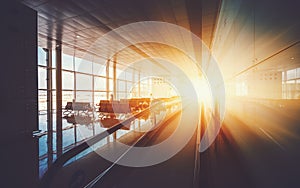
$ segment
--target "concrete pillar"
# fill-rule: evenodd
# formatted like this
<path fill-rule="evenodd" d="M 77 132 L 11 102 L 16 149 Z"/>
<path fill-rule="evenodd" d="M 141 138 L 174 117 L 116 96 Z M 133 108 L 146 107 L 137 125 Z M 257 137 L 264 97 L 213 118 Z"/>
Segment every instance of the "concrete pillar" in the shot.
<path fill-rule="evenodd" d="M 62 99 L 62 54 L 61 45 L 57 45 L 56 50 L 56 132 L 56 146 L 57 154 L 58 158 L 61 154 L 62 156 L 62 147 L 63 149 L 62 142 Z"/>

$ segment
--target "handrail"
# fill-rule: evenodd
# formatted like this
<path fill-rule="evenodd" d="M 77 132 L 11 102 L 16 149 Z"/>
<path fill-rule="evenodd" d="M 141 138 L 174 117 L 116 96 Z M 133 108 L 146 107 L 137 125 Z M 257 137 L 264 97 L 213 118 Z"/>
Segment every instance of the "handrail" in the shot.
<path fill-rule="evenodd" d="M 150 111 L 150 108 L 153 108 L 159 105 L 159 103 L 157 103 L 145 109 L 138 113 L 133 115 L 127 119 L 117 124 L 103 132 L 100 133 L 88 139 L 84 142 L 67 151 L 62 155 L 54 161 L 54 162 L 48 169 L 40 181 L 40 187 L 44 188 L 50 186 L 50 183 L 54 176 L 63 165 L 69 160 L 83 151 L 87 149 L 92 145 L 93 145 L 120 129 L 124 126 L 127 125 L 136 119 L 142 116 Z"/>

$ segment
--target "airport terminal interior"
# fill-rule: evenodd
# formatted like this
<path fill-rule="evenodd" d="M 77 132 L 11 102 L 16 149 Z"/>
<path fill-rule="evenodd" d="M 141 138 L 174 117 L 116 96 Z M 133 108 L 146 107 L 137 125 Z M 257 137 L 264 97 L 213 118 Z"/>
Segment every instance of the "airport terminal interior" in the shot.
<path fill-rule="evenodd" d="M 300 0 L 78 0 L 8 0 L 1 3 L 1 67 L 0 71 L 1 95 L 1 122 L 0 187 L 15 188 L 92 188 L 231 188 L 235 187 L 252 188 L 268 188 L 299 187 L 300 165 Z"/>

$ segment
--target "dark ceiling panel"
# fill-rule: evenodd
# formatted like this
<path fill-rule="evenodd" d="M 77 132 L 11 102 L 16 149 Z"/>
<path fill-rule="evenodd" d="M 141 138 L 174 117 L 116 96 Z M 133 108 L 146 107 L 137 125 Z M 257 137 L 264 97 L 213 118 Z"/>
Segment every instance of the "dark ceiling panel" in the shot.
<path fill-rule="evenodd" d="M 97 44 L 94 46 L 95 41 L 106 33 L 125 24 L 141 21 L 161 21 L 176 24 L 190 30 L 199 36 L 202 35 L 203 39 L 207 44 L 211 43 L 218 12 L 219 4 L 219 0 L 163 0 L 165 1 L 157 0 L 84 0 L 58 0 L 46 1 L 24 0 L 24 4 L 38 11 L 38 15 L 39 45 L 43 47 L 50 47 L 54 48 L 57 43 L 62 43 L 63 49 L 67 53 L 73 53 L 78 50 L 81 55 L 89 48 L 90 53 L 97 54 L 97 49 L 108 48 L 106 51 L 113 50 L 105 44 Z M 123 55 L 123 61 L 126 61 L 126 57 L 132 59 L 136 55 L 147 56 L 147 50 L 149 54 L 156 54 L 174 56 L 175 51 L 168 51 L 166 47 L 160 48 L 156 45 L 151 45 L 147 44 L 146 46 L 140 45 L 131 49 Z M 159 30 L 155 31 L 132 32 L 132 37 L 138 36 L 142 38 L 149 35 L 159 38 L 163 41 L 182 41 L 182 46 L 188 46 L 188 39 L 175 39 L 182 36 L 174 36 L 167 30 Z M 125 42 L 122 38 L 118 37 L 118 40 Z M 201 6 L 205 7 L 205 11 L 202 11 Z M 203 13 L 207 16 L 202 17 Z M 201 1 L 205 3 L 201 4 Z"/>
<path fill-rule="evenodd" d="M 41 5 L 47 2 L 48 1 L 50 0 L 25 0 L 23 1 L 24 3 L 25 4 L 31 7 L 36 7 Z"/>

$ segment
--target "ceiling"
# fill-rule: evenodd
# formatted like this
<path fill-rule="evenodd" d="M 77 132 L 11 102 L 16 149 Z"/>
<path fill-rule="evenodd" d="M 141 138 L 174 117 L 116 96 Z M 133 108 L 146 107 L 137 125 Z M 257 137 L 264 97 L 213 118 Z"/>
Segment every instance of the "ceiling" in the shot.
<path fill-rule="evenodd" d="M 278 0 L 160 0 L 48 0 L 21 0 L 25 4 L 38 12 L 38 44 L 44 48 L 55 49 L 56 45 L 61 45 L 64 53 L 85 58 L 91 58 L 95 61 L 105 62 L 119 46 L 118 63 L 126 65 L 142 58 L 148 59 L 150 63 L 158 65 L 155 71 L 161 70 L 168 72 L 166 67 L 160 65 L 155 58 L 162 57 L 171 61 L 186 62 L 185 58 L 166 44 L 173 42 L 186 52 L 185 56 L 191 54 L 198 61 L 202 58 L 198 45 L 192 36 L 183 35 L 182 32 L 172 31 L 169 26 L 147 28 L 142 22 L 149 21 L 159 21 L 183 27 L 203 40 L 208 49 L 212 52 L 222 71 L 225 79 L 244 73 L 253 68 L 268 71 L 281 71 L 300 66 L 300 45 L 295 43 L 300 41 L 300 24 L 299 20 L 300 14 L 299 9 L 300 1 L 288 0 L 283 2 Z M 108 33 L 112 34 L 109 40 L 102 40 Z M 131 23 L 142 23 L 134 28 Z M 145 39 L 157 39 L 152 43 Z M 130 41 L 144 41 L 144 44 Z M 132 26 L 125 27 L 126 23 Z M 157 42 L 163 43 L 157 46 Z"/>
<path fill-rule="evenodd" d="M 72 0 L 24 0 L 23 3 L 32 8 L 38 12 L 38 45 L 44 48 L 54 49 L 56 45 L 61 44 L 64 53 L 72 55 L 74 54 L 78 57 L 86 56 L 87 52 L 98 57 L 107 58 L 107 54 L 103 54 L 103 48 L 107 48 L 107 44 L 98 44 L 98 52 L 94 47 L 92 51 L 90 49 L 95 46 L 95 42 L 105 34 L 123 25 L 143 21 L 160 21 L 178 25 L 183 27 L 189 30 L 199 37 L 205 42 L 207 46 L 211 46 L 221 4 L 221 0 L 153 0 L 80 0 L 76 1 Z M 148 56 L 146 51 L 150 48 L 144 49 L 141 45 L 137 48 L 134 44 L 130 46 L 132 50 L 131 54 L 128 58 L 135 54 L 141 55 L 147 58 Z M 169 32 L 164 31 L 166 35 Z"/>

